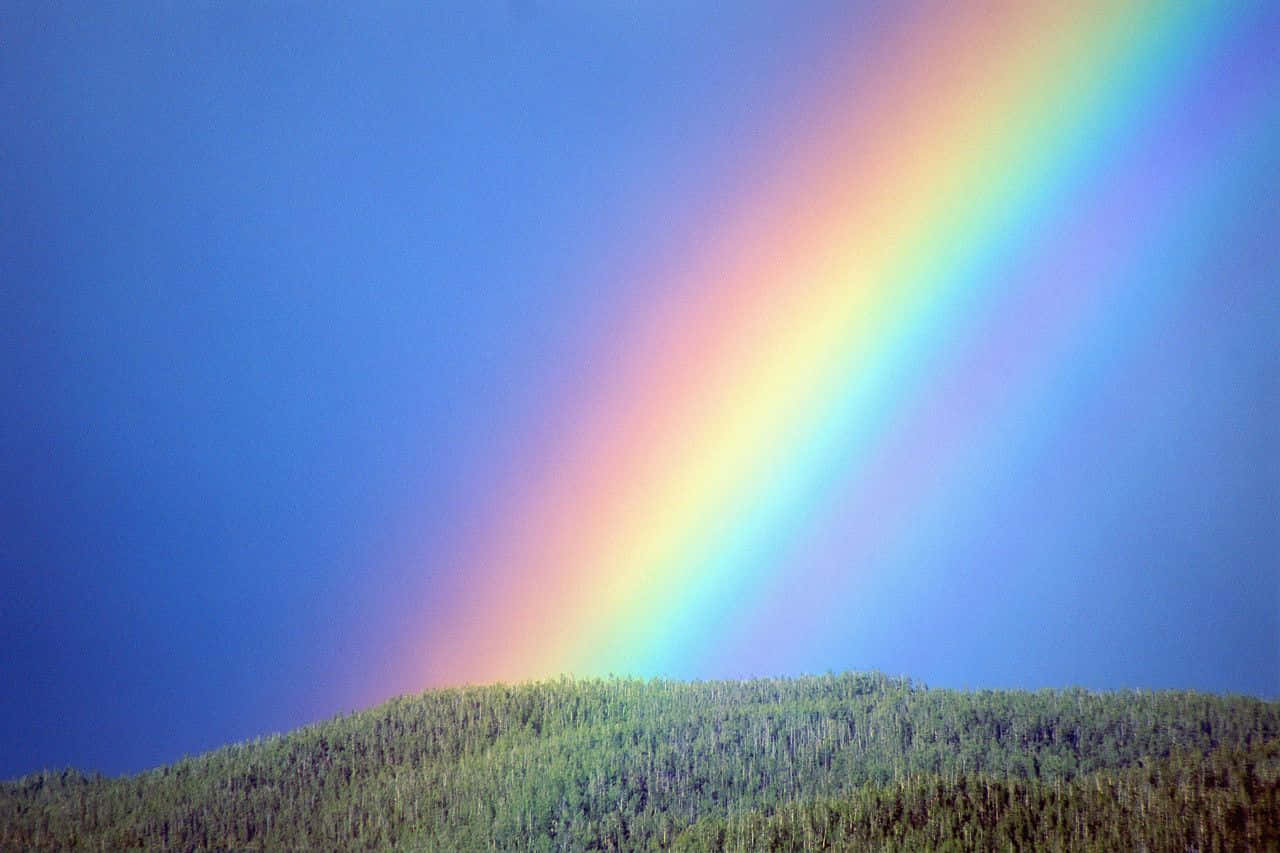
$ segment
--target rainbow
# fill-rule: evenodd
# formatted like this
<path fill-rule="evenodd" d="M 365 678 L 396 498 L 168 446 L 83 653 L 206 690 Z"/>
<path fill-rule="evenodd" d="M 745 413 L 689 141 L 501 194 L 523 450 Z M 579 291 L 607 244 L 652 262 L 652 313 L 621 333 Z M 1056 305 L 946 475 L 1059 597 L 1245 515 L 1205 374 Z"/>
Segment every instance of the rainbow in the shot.
<path fill-rule="evenodd" d="M 550 427 L 491 491 L 498 496 L 449 553 L 424 555 L 456 580 L 430 593 L 444 602 L 413 638 L 409 681 L 422 686 L 580 674 L 694 675 L 727 672 L 745 648 L 780 671 L 809 667 L 840 641 L 840 624 L 856 617 L 861 586 L 908 549 L 922 548 L 936 519 L 966 510 L 985 483 L 1050 450 L 1056 417 L 1074 405 L 1080 381 L 1176 301 L 1233 195 L 1242 192 L 1277 121 L 1266 97 L 1227 97 L 1218 75 L 1223 47 L 1254 25 L 1249 6 L 1215 3 L 1077 3 L 936 4 L 906 16 L 869 57 L 851 56 L 786 113 L 788 129 L 770 128 L 730 206 L 697 227 L 678 254 L 648 265 L 639 289 L 652 297 L 634 309 L 597 364 L 582 367 L 582 389 L 545 406 Z"/>

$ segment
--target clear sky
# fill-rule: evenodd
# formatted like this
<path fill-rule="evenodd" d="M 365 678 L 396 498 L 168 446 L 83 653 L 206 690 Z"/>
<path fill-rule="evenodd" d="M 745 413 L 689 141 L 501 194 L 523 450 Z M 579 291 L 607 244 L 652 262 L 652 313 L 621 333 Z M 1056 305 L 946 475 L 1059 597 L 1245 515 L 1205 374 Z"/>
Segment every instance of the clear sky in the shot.
<path fill-rule="evenodd" d="M 1280 695 L 1280 49 L 1274 4 L 1212 4 L 1046 13 L 946 4 L 480 2 L 451 3 L 7 3 L 0 21 L 0 779 L 51 766 L 129 772 L 436 685 L 606 672 L 698 678 L 876 668 L 949 687 L 1174 687 Z"/>

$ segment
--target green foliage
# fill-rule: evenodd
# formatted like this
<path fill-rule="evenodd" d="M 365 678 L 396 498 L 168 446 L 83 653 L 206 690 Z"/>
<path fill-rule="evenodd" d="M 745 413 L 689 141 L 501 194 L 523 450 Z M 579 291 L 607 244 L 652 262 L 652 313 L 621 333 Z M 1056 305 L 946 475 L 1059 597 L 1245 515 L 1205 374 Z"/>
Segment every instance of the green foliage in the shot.
<path fill-rule="evenodd" d="M 674 851 L 822 850 L 833 849 L 882 850 L 1178 850 L 1223 851 L 1276 849 L 1280 844 L 1280 743 L 1274 742 L 1246 751 L 1219 747 L 1205 754 L 1180 751 L 1170 758 L 1144 762 L 1118 771 L 1101 771 L 1066 782 L 958 776 L 952 778 L 917 776 L 889 785 L 869 785 L 843 798 L 817 798 L 787 802 L 772 812 L 752 811 L 701 820 L 676 837 Z"/>
<path fill-rule="evenodd" d="M 7 849 L 265 848 L 488 849 L 819 849 L 824 845 L 903 849 L 958 843 L 962 848 L 1132 846 L 1125 838 L 1155 849 L 1201 847 L 1275 844 L 1263 830 L 1280 825 L 1276 802 L 1280 704 L 1183 692 L 1094 693 L 1081 690 L 1016 692 L 930 690 L 877 674 L 845 674 L 785 680 L 692 683 L 620 679 L 552 682 L 432 691 L 285 735 L 237 745 L 132 777 L 113 779 L 47 772 L 0 785 L 0 847 Z"/>

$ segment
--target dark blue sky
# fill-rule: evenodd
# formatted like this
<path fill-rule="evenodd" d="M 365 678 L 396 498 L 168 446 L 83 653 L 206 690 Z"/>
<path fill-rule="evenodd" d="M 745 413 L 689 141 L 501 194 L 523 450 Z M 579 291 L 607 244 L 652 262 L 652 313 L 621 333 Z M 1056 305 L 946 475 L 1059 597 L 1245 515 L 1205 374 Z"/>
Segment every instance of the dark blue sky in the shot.
<path fill-rule="evenodd" d="M 16 4 L 1 11 L 2 212 L 4 371 L 0 372 L 0 554 L 7 590 L 1 600 L 0 777 L 66 763 L 118 773 L 352 708 L 362 694 L 360 670 L 379 668 L 378 616 L 404 577 L 363 575 L 398 535 L 430 542 L 435 526 L 466 523 L 450 514 L 512 441 L 510 424 L 547 383 L 561 382 L 578 344 L 565 331 L 621 297 L 572 276 L 618 225 L 643 215 L 651 182 L 708 165 L 698 141 L 743 120 L 750 86 L 774 85 L 814 22 L 777 34 L 757 9 L 730 21 L 708 10 L 667 33 L 665 18 L 501 3 L 387 4 L 355 13 L 343 5 Z M 741 92 L 706 102 L 731 79 Z"/>
<path fill-rule="evenodd" d="M 400 556 L 427 552 L 479 518 L 497 472 L 510 468 L 545 407 L 605 346 L 611 323 L 650 296 L 635 270 L 728 202 L 763 137 L 759 105 L 784 102 L 825 74 L 829 27 L 853 14 L 834 3 L 692 11 L 673 3 L 648 11 L 487 2 L 349 7 L 339 4 L 9 4 L 0 16 L 0 322 L 4 361 L 0 384 L 0 778 L 58 765 L 122 773 L 356 708 L 374 684 L 396 683 L 403 594 L 419 595 L 438 569 Z M 1122 355 L 1125 372 L 1108 374 L 1103 350 L 1069 380 L 1087 385 L 1062 446 L 973 499 L 972 517 L 925 518 L 962 572 L 883 574 L 874 593 L 882 606 L 826 641 L 860 650 L 848 659 L 955 686 L 1165 686 L 1280 694 L 1280 534 L 1278 183 L 1273 173 L 1233 209 L 1252 220 L 1231 231 L 1215 288 L 1202 286 Z M 1016 633 L 1037 619 L 1048 588 L 1060 622 L 1083 637 L 1065 655 L 1053 634 Z M 1089 525 L 1079 501 L 1116 502 Z M 1147 501 L 1148 524 L 1118 532 L 1105 526 L 1133 521 Z M 1035 564 L 1035 574 L 1005 574 L 997 564 Z M 907 630 L 901 614 L 915 610 L 932 621 Z M 872 43 L 879 12 L 858 12 Z M 1081 462 L 1122 453 L 1124 468 Z"/>

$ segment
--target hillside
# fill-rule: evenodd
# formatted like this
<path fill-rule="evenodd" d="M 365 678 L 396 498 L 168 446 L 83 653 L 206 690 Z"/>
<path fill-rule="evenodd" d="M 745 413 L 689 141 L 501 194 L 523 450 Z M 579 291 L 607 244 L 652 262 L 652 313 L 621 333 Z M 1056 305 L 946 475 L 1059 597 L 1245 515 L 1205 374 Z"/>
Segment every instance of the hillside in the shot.
<path fill-rule="evenodd" d="M 1021 846 L 1176 849 L 1276 849 L 1280 842 L 1280 703 L 1186 692 L 962 691 L 928 689 L 876 673 L 699 683 L 611 679 L 436 690 L 290 733 L 229 747 L 135 776 L 110 779 L 69 771 L 37 774 L 0 785 L 0 844 L 4 849 L 139 848 L 645 849 L 882 848 Z"/>

